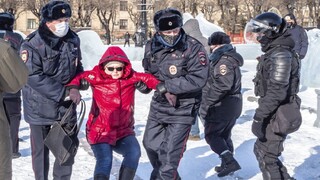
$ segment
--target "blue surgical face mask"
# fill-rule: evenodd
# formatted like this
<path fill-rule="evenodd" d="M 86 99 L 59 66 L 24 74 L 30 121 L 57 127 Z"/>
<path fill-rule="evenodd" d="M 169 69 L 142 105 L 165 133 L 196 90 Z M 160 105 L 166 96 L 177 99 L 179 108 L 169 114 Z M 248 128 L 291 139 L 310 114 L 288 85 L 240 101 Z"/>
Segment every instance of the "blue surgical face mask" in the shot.
<path fill-rule="evenodd" d="M 61 22 L 57 24 L 55 24 L 55 28 L 56 30 L 52 33 L 55 35 L 59 37 L 63 37 L 68 33 L 69 27 L 69 23 L 67 22 Z"/>

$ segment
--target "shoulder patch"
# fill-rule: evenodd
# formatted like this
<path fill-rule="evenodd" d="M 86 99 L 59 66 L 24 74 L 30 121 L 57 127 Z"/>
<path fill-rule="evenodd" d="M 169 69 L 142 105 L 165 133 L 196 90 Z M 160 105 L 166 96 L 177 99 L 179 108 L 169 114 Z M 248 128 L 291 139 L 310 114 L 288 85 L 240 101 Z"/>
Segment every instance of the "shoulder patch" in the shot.
<path fill-rule="evenodd" d="M 207 64 L 207 60 L 206 55 L 205 53 L 201 51 L 201 52 L 198 53 L 199 61 L 200 59 L 200 64 L 204 66 L 205 65 Z"/>
<path fill-rule="evenodd" d="M 22 50 L 20 54 L 21 58 L 24 63 L 26 63 L 28 59 L 28 51 L 26 50 Z"/>
<path fill-rule="evenodd" d="M 228 71 L 227 66 L 224 64 L 223 64 L 219 66 L 219 71 L 221 75 L 225 75 Z"/>

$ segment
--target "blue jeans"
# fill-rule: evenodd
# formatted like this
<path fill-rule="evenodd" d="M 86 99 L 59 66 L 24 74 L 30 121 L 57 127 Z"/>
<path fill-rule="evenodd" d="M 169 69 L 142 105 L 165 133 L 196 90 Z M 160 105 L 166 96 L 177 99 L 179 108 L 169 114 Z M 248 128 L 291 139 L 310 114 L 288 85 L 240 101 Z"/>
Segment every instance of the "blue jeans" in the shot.
<path fill-rule="evenodd" d="M 191 126 L 190 135 L 194 135 L 192 136 L 196 135 L 200 135 L 199 123 L 199 119 L 203 125 L 204 123 L 204 121 L 198 116 L 197 115 L 195 122 L 195 124 Z"/>
<path fill-rule="evenodd" d="M 94 173 L 94 175 L 100 174 L 103 175 L 110 176 L 111 169 L 112 167 L 113 151 L 122 155 L 124 158 L 122 162 L 122 166 L 137 170 L 138 165 L 141 154 L 140 146 L 135 136 L 131 135 L 118 140 L 115 146 L 105 143 L 91 145 L 91 149 L 93 150 L 94 155 L 96 159 L 96 163 Z"/>

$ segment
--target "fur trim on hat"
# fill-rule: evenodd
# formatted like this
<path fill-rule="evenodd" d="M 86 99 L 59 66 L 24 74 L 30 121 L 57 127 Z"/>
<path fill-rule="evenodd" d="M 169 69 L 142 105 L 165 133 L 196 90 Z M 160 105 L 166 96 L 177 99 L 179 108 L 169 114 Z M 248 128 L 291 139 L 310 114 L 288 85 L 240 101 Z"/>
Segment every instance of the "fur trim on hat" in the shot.
<path fill-rule="evenodd" d="M 2 30 L 13 31 L 13 27 L 14 21 L 15 20 L 13 15 L 12 14 L 7 12 L 2 12 L 4 13 L 0 13 L 0 29 Z"/>
<path fill-rule="evenodd" d="M 158 31 L 163 31 L 170 30 L 174 29 L 178 27 L 182 27 L 183 24 L 182 17 L 181 13 L 177 10 L 172 8 L 168 8 L 158 11 L 154 16 L 154 21 L 155 29 Z"/>
<path fill-rule="evenodd" d="M 51 1 L 42 8 L 41 13 L 41 21 L 44 22 L 50 21 L 57 20 L 61 18 L 70 18 L 72 13 L 71 10 L 70 5 L 67 3 L 63 1 L 59 1 Z"/>
<path fill-rule="evenodd" d="M 209 46 L 212 45 L 230 44 L 231 42 L 230 37 L 226 34 L 223 32 L 218 31 L 216 32 L 215 32 L 212 34 L 211 35 L 208 39 L 208 44 Z"/>

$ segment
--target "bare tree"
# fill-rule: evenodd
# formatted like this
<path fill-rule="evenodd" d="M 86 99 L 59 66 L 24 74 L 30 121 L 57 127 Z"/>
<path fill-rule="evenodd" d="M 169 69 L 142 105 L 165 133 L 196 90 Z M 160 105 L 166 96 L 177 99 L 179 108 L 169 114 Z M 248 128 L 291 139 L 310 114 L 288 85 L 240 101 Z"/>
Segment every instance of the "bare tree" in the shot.
<path fill-rule="evenodd" d="M 109 44 L 111 43 L 111 35 L 110 26 L 113 19 L 114 18 L 119 5 L 119 2 L 114 1 L 102 0 L 97 0 L 93 3 L 95 3 L 97 15 L 99 19 L 100 22 L 105 30 L 106 34 L 106 43 Z"/>
<path fill-rule="evenodd" d="M 40 22 L 41 15 L 41 11 L 42 7 L 50 1 L 51 0 L 25 0 L 24 5 L 25 3 L 25 10 L 30 11 L 37 17 Z"/>
<path fill-rule="evenodd" d="M 91 27 L 91 17 L 93 13 L 96 9 L 95 4 L 90 0 L 91 1 L 85 0 L 71 0 L 70 3 L 74 12 L 73 11 L 72 26 L 79 27 Z"/>
<path fill-rule="evenodd" d="M 15 16 L 15 19 L 18 19 L 20 14 L 24 11 L 23 2 L 22 4 L 21 0 L 0 0 L 0 9 L 4 12 L 9 12 Z"/>

